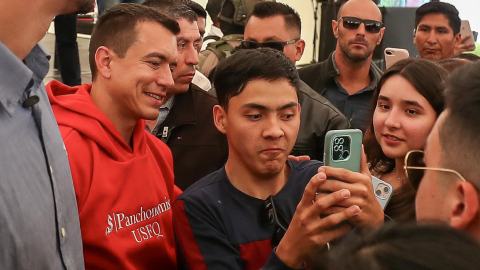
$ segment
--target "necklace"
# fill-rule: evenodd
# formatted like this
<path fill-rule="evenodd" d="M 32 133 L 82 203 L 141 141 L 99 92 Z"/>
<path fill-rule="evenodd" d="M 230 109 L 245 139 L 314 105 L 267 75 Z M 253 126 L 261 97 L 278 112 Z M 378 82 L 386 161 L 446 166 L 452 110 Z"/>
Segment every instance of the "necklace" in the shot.
<path fill-rule="evenodd" d="M 395 167 L 392 171 L 392 175 L 396 177 L 399 181 L 403 182 L 404 180 L 404 178 L 401 178 L 395 175 Z"/>

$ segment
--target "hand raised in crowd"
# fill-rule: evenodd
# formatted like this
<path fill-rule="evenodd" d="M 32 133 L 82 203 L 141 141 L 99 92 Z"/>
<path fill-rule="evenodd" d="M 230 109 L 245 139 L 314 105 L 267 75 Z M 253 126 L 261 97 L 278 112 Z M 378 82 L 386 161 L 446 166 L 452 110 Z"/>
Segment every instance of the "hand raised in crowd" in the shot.
<path fill-rule="evenodd" d="M 351 193 L 351 197 L 328 209 L 323 214 L 331 214 L 340 212 L 349 207 L 355 205 L 360 207 L 360 213 L 348 220 L 354 226 L 361 228 L 366 227 L 379 227 L 383 225 L 384 219 L 384 213 L 382 208 L 375 196 L 371 179 L 371 175 L 369 171 L 364 151 L 362 147 L 361 166 L 359 173 L 350 171 L 342 168 L 336 168 L 325 166 L 319 168 L 319 177 L 326 182 L 321 185 L 321 191 L 334 192 L 345 189 L 349 190 Z M 317 194 L 317 198 L 325 196 L 325 193 Z M 332 179 L 332 178 L 341 179 L 341 181 Z"/>
<path fill-rule="evenodd" d="M 284 263 L 293 268 L 300 268 L 309 255 L 317 249 L 321 248 L 331 241 L 345 234 L 350 230 L 350 226 L 346 225 L 332 230 L 326 230 L 344 221 L 357 216 L 360 210 L 358 206 L 353 205 L 338 212 L 330 215 L 324 218 L 320 218 L 320 215 L 331 206 L 339 204 L 343 201 L 348 200 L 351 195 L 348 190 L 342 189 L 315 200 L 315 194 L 325 182 L 326 178 L 315 174 L 306 187 L 301 201 L 298 205 L 295 213 L 285 235 L 279 244 L 276 251 L 277 255 Z"/>
<path fill-rule="evenodd" d="M 460 42 L 455 47 L 454 51 L 454 55 L 457 56 L 467 51 L 474 51 L 475 49 L 475 43 L 465 43 L 466 41 L 471 35 L 467 35 L 463 37 L 462 36 Z"/>

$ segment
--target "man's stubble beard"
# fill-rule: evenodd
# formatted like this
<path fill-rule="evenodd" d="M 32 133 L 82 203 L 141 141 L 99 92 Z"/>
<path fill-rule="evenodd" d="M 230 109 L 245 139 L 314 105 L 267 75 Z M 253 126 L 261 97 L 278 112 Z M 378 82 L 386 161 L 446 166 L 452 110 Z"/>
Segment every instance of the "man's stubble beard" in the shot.
<path fill-rule="evenodd" d="M 369 43 L 365 38 L 361 37 L 356 37 L 355 39 L 350 41 L 344 42 L 339 42 L 341 52 L 352 62 L 355 63 L 360 63 L 364 62 L 372 55 L 375 48 L 374 46 L 370 51 L 369 47 Z M 349 45 L 356 42 L 361 42 L 365 44 L 367 48 L 366 52 L 362 54 L 353 54 L 349 48 Z M 339 32 L 339 41 L 342 37 L 342 36 Z"/>

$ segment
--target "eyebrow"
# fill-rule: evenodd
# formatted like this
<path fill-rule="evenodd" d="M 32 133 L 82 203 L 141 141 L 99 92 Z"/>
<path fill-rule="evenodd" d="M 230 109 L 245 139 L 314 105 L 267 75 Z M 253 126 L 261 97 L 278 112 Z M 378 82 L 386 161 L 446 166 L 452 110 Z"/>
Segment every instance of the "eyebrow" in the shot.
<path fill-rule="evenodd" d="M 378 100 L 390 101 L 390 98 L 389 98 L 385 96 L 379 95 L 377 99 Z"/>
<path fill-rule="evenodd" d="M 409 100 L 403 100 L 402 103 L 404 103 L 404 104 L 418 107 L 422 109 L 424 109 L 424 107 L 420 105 L 417 101 Z"/>
<path fill-rule="evenodd" d="M 248 103 L 241 106 L 244 108 L 254 109 L 265 110 L 273 110 L 268 107 L 257 103 Z M 291 102 L 276 108 L 276 111 L 279 111 L 287 109 L 298 105 L 298 102 Z"/>
<path fill-rule="evenodd" d="M 178 37 L 177 39 L 177 43 L 186 41 L 187 42 L 191 42 L 191 40 L 187 38 L 183 37 Z M 199 34 L 199 38 L 194 40 L 193 42 L 198 42 L 202 40 L 202 38 Z"/>
<path fill-rule="evenodd" d="M 158 58 L 162 60 L 166 61 L 169 59 L 166 56 L 160 53 L 156 52 L 153 52 L 148 54 L 144 57 L 147 58 Z"/>

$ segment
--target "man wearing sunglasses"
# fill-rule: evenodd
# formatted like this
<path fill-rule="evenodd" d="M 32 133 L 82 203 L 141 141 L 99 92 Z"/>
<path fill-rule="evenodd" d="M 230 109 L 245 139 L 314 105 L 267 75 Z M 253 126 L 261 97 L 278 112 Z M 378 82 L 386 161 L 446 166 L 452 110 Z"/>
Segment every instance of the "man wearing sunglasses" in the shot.
<path fill-rule="evenodd" d="M 416 212 L 418 221 L 442 221 L 457 229 L 464 230 L 480 241 L 480 158 L 479 154 L 480 144 L 480 105 L 480 62 L 477 61 L 456 70 L 449 78 L 447 82 L 446 99 L 446 109 L 438 118 L 426 142 L 425 153 L 415 152 L 408 155 L 406 164 L 407 174 L 414 187 L 418 187 L 416 202 Z"/>
<path fill-rule="evenodd" d="M 323 62 L 306 67 L 299 70 L 300 78 L 313 89 L 325 97 L 343 113 L 350 121 L 351 127 L 365 130 L 368 124 L 368 109 L 372 95 L 382 71 L 372 62 L 372 55 L 375 48 L 381 42 L 385 29 L 382 22 L 382 14 L 373 1 L 369 0 L 351 0 L 342 5 L 338 13 L 337 20 L 332 21 L 333 32 L 337 40 L 336 50 Z"/>
<path fill-rule="evenodd" d="M 301 32 L 301 19 L 297 12 L 287 5 L 276 2 L 260 2 L 255 5 L 245 27 L 244 40 L 240 46 L 244 49 L 253 49 L 261 47 L 268 47 L 282 52 L 294 63 L 302 58 L 305 46 L 305 42 L 300 38 Z M 299 102 L 302 108 L 301 123 L 296 143 L 292 151 L 292 155 L 298 156 L 305 155 L 310 156 L 311 159 L 322 160 L 323 156 L 325 135 L 329 130 L 349 128 L 349 122 L 343 114 L 324 97 L 313 90 L 306 84 L 300 80 Z"/>
<path fill-rule="evenodd" d="M 196 182 L 180 195 L 173 206 L 175 232 L 178 245 L 179 269 L 293 269 L 301 268 L 311 252 L 326 245 L 330 241 L 348 232 L 350 225 L 326 231 L 342 221 L 358 216 L 362 210 L 355 204 L 325 218 L 319 218 L 326 208 L 349 200 L 351 192 L 344 188 L 317 199 L 315 194 L 326 180 L 319 161 L 294 161 L 286 160 L 295 143 L 300 123 L 300 106 L 298 102 L 299 79 L 295 66 L 282 52 L 268 48 L 262 48 L 255 50 L 241 50 L 219 63 L 214 81 L 220 105 L 214 106 L 214 119 L 216 127 L 228 137 L 229 154 L 226 166 Z"/>

